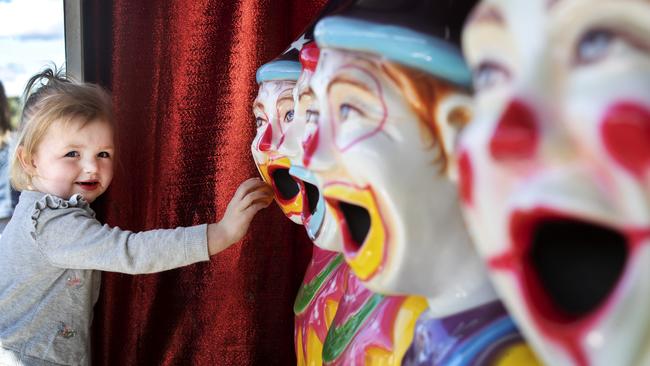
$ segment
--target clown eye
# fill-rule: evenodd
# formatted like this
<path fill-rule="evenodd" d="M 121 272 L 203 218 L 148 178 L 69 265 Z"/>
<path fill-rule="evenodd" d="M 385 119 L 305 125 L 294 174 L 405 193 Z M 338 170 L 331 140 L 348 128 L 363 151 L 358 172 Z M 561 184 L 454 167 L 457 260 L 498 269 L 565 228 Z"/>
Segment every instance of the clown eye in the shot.
<path fill-rule="evenodd" d="M 266 123 L 266 121 L 265 119 L 261 117 L 257 117 L 255 121 L 256 121 L 256 127 L 259 128 L 264 124 Z"/>
<path fill-rule="evenodd" d="M 586 64 L 594 62 L 604 57 L 609 51 L 615 37 L 613 33 L 607 30 L 599 29 L 590 30 L 581 37 L 577 45 L 576 54 L 577 63 Z"/>
<path fill-rule="evenodd" d="M 294 117 L 294 111 L 293 109 L 289 111 L 285 114 L 284 121 L 285 123 L 289 123 L 293 121 Z"/>
<path fill-rule="evenodd" d="M 474 73 L 474 85 L 476 90 L 483 90 L 495 87 L 506 82 L 510 79 L 510 74 L 503 66 L 493 62 L 487 61 L 479 64 Z"/>
<path fill-rule="evenodd" d="M 363 115 L 363 114 L 360 109 L 357 108 L 349 104 L 345 103 L 340 106 L 339 111 L 339 118 L 341 122 L 344 122 L 355 114 Z"/>
<path fill-rule="evenodd" d="M 306 123 L 317 123 L 318 121 L 319 116 L 319 112 L 315 110 L 307 110 L 306 113 Z"/>

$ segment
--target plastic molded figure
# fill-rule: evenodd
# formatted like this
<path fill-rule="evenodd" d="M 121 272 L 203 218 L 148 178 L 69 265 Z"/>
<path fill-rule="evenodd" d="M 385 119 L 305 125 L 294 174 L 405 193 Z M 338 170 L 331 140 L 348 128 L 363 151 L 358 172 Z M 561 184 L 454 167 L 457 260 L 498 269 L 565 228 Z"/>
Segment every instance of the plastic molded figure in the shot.
<path fill-rule="evenodd" d="M 291 163 L 289 174 L 301 183 L 303 207 L 302 220 L 309 237 L 315 245 L 323 249 L 338 252 L 342 251 L 342 238 L 341 233 L 331 213 L 326 210 L 326 205 L 321 193 L 317 186 L 316 178 L 312 172 L 305 168 L 303 140 L 307 121 L 312 120 L 318 116 L 311 113 L 316 102 L 310 90 L 309 84 L 319 58 L 319 50 L 314 41 L 305 45 L 300 52 L 300 60 L 302 67 L 302 71 L 294 89 L 293 95 L 295 107 L 294 112 L 294 122 L 287 126 L 285 144 L 280 148 L 281 153 L 288 157 Z"/>
<path fill-rule="evenodd" d="M 478 247 L 488 266 L 499 292 L 539 356 L 549 365 L 649 365 L 650 357 L 650 168 L 650 1 L 585 0 L 486 0 L 475 10 L 464 28 L 463 49 L 475 75 L 476 117 L 462 137 L 459 162 L 464 211 Z"/>
<path fill-rule="evenodd" d="M 285 130 L 288 124 L 293 121 L 294 109 L 292 92 L 300 72 L 300 63 L 290 55 L 298 53 L 293 48 L 289 48 L 285 53 L 276 59 L 260 67 L 257 71 L 257 82 L 260 86 L 258 94 L 254 102 L 253 109 L 257 126 L 257 133 L 251 145 L 253 157 L 262 178 L 273 187 L 276 201 L 287 217 L 296 223 L 301 224 L 302 197 L 299 193 L 298 183 L 289 176 L 290 160 L 278 152 L 285 139 Z"/>
<path fill-rule="evenodd" d="M 311 113 L 317 109 L 317 102 L 309 86 L 319 55 L 319 49 L 312 43 L 304 46 L 299 55 L 303 69 L 294 92 L 295 102 L 295 119 L 286 131 L 286 140 L 280 152 L 291 159 L 290 172 L 300 184 L 304 204 L 303 221 L 309 235 L 317 246 L 294 306 L 296 317 L 296 352 L 299 365 L 352 365 L 357 364 L 380 365 L 398 365 L 412 338 L 415 320 L 426 304 L 422 298 L 398 296 L 383 296 L 366 289 L 350 271 L 342 256 L 342 236 L 329 208 L 327 209 L 313 173 L 303 167 L 304 155 L 302 135 L 307 119 L 312 121 L 319 116 Z"/>
<path fill-rule="evenodd" d="M 455 1 L 447 5 L 431 2 L 378 2 L 360 1 L 339 15 L 325 18 L 318 23 L 315 34 L 321 53 L 317 68 L 310 83 L 312 93 L 319 102 L 311 114 L 319 114 L 306 127 L 308 137 L 303 160 L 307 168 L 313 172 L 343 234 L 343 253 L 353 272 L 364 285 L 377 293 L 366 297 L 358 313 L 379 307 L 380 294 L 418 294 L 428 297 L 429 309 L 422 330 L 453 324 L 452 317 L 462 324 L 481 322 L 482 328 L 471 330 L 460 327 L 446 329 L 446 337 L 434 339 L 447 347 L 442 350 L 432 343 L 418 345 L 404 362 L 444 365 L 490 359 L 495 364 L 507 364 L 505 357 L 516 353 L 524 364 L 536 363 L 529 349 L 524 345 L 514 324 L 496 298 L 479 257 L 475 253 L 462 220 L 455 187 L 447 175 L 455 175 L 451 158 L 456 133 L 470 119 L 469 85 L 472 79 L 452 38 L 458 36 L 461 23 L 471 4 Z M 462 353 L 461 343 L 471 345 L 472 353 Z M 324 361 L 328 359 L 329 337 L 324 349 Z M 507 341 L 513 341 L 510 347 L 496 347 Z M 346 306 L 344 297 L 339 305 L 339 312 Z M 338 313 L 330 332 L 337 326 Z"/>

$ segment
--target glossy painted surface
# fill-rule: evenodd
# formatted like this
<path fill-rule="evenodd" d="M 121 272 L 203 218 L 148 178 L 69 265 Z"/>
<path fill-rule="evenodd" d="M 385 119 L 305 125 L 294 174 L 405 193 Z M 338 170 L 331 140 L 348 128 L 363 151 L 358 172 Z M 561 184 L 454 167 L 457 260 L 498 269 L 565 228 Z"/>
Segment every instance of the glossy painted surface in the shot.
<path fill-rule="evenodd" d="M 346 288 L 349 270 L 340 253 L 332 252 L 314 248 L 311 262 L 306 273 L 301 287 L 294 303 L 295 325 L 295 345 L 298 365 L 306 365 L 313 366 L 322 365 L 322 355 L 323 345 L 333 319 L 337 311 L 340 300 Z"/>
<path fill-rule="evenodd" d="M 286 125 L 284 142 L 278 151 L 292 162 L 289 173 L 295 180 L 300 182 L 302 206 L 301 218 L 309 237 L 315 245 L 323 249 L 338 252 L 342 252 L 342 236 L 331 211 L 327 209 L 322 193 L 315 176 L 310 170 L 304 167 L 304 144 L 307 121 L 312 120 L 317 116 L 311 113 L 315 108 L 316 99 L 310 89 L 309 83 L 315 70 L 319 55 L 319 50 L 315 43 L 311 42 L 304 46 L 300 53 L 300 61 L 303 67 L 302 71 L 293 91 L 294 105 L 294 121 Z"/>
<path fill-rule="evenodd" d="M 253 111 L 256 119 L 257 133 L 251 145 L 252 154 L 260 174 L 264 180 L 272 186 L 275 194 L 275 200 L 287 217 L 297 224 L 302 224 L 301 214 L 303 207 L 302 195 L 299 194 L 300 190 L 299 183 L 289 176 L 290 160 L 278 151 L 285 142 L 285 132 L 289 124 L 293 121 L 294 107 L 292 91 L 296 81 L 286 80 L 269 80 L 261 83 L 258 94 L 254 102 Z"/>
<path fill-rule="evenodd" d="M 475 76 L 476 117 L 463 135 L 459 167 L 465 214 L 480 252 L 487 264 L 500 294 L 544 363 L 556 365 L 633 365 L 650 364 L 649 332 L 650 326 L 650 210 L 650 43 L 650 2 L 638 0 L 622 1 L 557 0 L 551 1 L 483 0 L 464 30 L 463 49 Z"/>
<path fill-rule="evenodd" d="M 505 366 L 540 365 L 529 347 L 525 342 L 515 325 L 513 321 L 499 301 L 494 301 L 463 312 L 439 319 L 428 312 L 423 313 L 418 320 L 416 325 L 413 343 L 403 359 L 402 366 L 461 366 L 470 365 L 493 366 Z"/>
<path fill-rule="evenodd" d="M 407 71 L 384 61 L 379 57 L 370 54 L 328 48 L 322 49 L 317 69 L 309 85 L 319 103 L 313 113 L 318 113 L 317 123 L 307 123 L 307 142 L 304 160 L 309 161 L 307 168 L 314 173 L 330 208 L 334 213 L 343 235 L 343 252 L 352 269 L 368 288 L 383 294 L 406 293 L 426 296 L 437 313 L 447 315 L 490 301 L 494 296 L 482 265 L 472 246 L 461 218 L 456 189 L 445 173 L 452 173 L 453 167 L 446 161 L 452 152 L 454 139 L 458 126 L 453 125 L 450 116 L 467 107 L 468 97 L 452 86 L 421 73 L 417 74 L 421 83 L 426 79 L 432 94 L 438 96 L 425 108 L 435 116 L 432 124 L 422 121 L 414 99 L 417 91 Z"/>
<path fill-rule="evenodd" d="M 364 287 L 357 277 L 350 272 L 345 293 L 339 304 L 337 313 L 332 323 L 323 348 L 323 365 L 400 365 L 404 355 L 413 338 L 414 329 L 417 318 L 426 308 L 427 304 L 424 298 L 413 296 L 384 296 L 373 292 Z"/>

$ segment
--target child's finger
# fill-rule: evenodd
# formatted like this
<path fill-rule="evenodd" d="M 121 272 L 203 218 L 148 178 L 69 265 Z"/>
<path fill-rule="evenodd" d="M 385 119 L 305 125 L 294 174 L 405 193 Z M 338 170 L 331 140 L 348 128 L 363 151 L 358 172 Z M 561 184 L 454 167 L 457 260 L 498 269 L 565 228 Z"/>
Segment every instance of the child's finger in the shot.
<path fill-rule="evenodd" d="M 255 202 L 260 200 L 264 201 L 268 200 L 272 200 L 273 194 L 271 188 L 264 187 L 249 193 L 242 199 L 240 207 L 243 209 L 245 209 Z"/>
<path fill-rule="evenodd" d="M 233 197 L 239 200 L 241 200 L 246 194 L 252 190 L 254 190 L 258 187 L 266 185 L 260 178 L 250 178 L 240 184 L 240 185 L 235 193 Z"/>
<path fill-rule="evenodd" d="M 268 203 L 263 202 L 259 202 L 251 205 L 246 208 L 243 213 L 247 220 L 252 220 L 253 216 L 262 209 L 268 206 Z"/>

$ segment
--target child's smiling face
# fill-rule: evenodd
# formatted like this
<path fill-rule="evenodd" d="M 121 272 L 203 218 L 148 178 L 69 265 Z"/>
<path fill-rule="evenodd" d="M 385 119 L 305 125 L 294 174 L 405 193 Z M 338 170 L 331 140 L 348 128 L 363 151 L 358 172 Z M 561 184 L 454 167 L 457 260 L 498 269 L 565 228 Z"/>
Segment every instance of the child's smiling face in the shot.
<path fill-rule="evenodd" d="M 113 175 L 113 156 L 115 151 L 112 126 L 104 120 L 91 121 L 83 125 L 82 121 L 74 120 L 66 124 L 59 121 L 52 124 L 43 137 L 32 156 L 31 164 L 27 163 L 26 170 L 32 177 L 32 186 L 40 192 L 52 194 L 68 200 L 73 194 L 81 194 L 88 202 L 92 202 L 106 190 L 111 182 Z"/>

